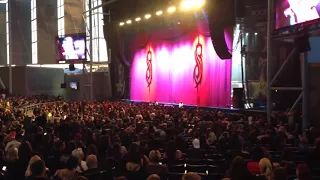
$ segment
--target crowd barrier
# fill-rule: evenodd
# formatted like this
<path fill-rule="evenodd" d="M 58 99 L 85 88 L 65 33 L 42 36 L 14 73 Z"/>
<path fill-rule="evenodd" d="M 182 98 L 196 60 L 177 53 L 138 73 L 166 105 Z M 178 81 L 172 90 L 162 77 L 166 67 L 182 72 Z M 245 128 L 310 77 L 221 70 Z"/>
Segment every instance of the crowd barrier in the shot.
<path fill-rule="evenodd" d="M 54 104 L 62 102 L 63 101 L 55 101 L 51 102 L 41 103 L 35 104 L 24 106 L 22 106 L 16 107 L 16 110 L 20 110 L 21 112 L 25 112 L 32 111 L 36 108 L 38 108 L 42 106 L 47 105 Z"/>

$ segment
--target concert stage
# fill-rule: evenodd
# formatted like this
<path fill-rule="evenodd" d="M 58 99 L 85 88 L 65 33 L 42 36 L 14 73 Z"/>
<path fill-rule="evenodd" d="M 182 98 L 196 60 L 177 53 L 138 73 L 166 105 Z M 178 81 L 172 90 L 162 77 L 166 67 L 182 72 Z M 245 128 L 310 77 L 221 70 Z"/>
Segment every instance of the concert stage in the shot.
<path fill-rule="evenodd" d="M 201 21 L 192 26 L 182 26 L 145 33 L 139 33 L 135 35 L 132 45 L 133 59 L 131 67 L 130 84 L 130 97 L 132 101 L 153 102 L 163 102 L 171 104 L 177 104 L 181 102 L 192 106 L 211 107 L 226 107 L 231 105 L 231 81 L 232 63 L 231 59 L 227 60 L 223 60 L 219 58 L 214 48 L 207 22 Z M 233 29 L 225 30 L 225 39 L 229 49 L 232 49 L 233 33 Z"/>
<path fill-rule="evenodd" d="M 221 107 L 203 106 L 197 106 L 193 105 L 183 104 L 183 108 L 189 109 L 192 108 L 198 108 L 208 110 L 216 110 L 221 111 L 226 113 L 237 114 L 248 115 L 246 116 L 259 115 L 266 116 L 266 112 L 265 107 L 257 108 L 247 108 L 249 109 L 243 108 L 239 108 L 225 107 Z M 129 103 L 138 104 L 142 103 L 146 104 L 147 102 L 148 104 L 151 102 L 135 101 L 127 99 L 123 99 L 122 101 Z M 175 103 L 172 103 L 156 102 L 160 105 L 166 106 L 179 107 L 179 104 Z"/>

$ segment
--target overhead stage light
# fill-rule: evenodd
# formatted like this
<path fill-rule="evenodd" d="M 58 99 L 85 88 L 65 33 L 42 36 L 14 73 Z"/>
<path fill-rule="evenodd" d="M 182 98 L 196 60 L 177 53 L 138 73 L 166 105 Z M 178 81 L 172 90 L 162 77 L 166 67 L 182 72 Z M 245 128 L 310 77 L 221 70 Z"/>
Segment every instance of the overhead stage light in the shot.
<path fill-rule="evenodd" d="M 172 6 L 173 7 L 169 7 L 168 10 L 169 13 L 174 13 L 176 11 L 176 7 Z"/>
<path fill-rule="evenodd" d="M 157 11 L 156 14 L 158 16 L 162 15 L 164 13 L 161 11 Z"/>
<path fill-rule="evenodd" d="M 185 10 L 196 9 L 201 7 L 204 6 L 205 2 L 205 0 L 183 0 L 181 4 L 181 9 Z"/>
<path fill-rule="evenodd" d="M 124 22 L 120 22 L 119 25 L 122 26 L 125 24 Z"/>
<path fill-rule="evenodd" d="M 132 22 L 133 21 L 129 20 L 125 22 L 128 24 L 131 24 Z"/>
<path fill-rule="evenodd" d="M 147 19 L 150 19 L 152 17 L 150 16 L 152 15 L 149 14 L 145 15 L 146 20 Z"/>
<path fill-rule="evenodd" d="M 134 20 L 138 22 L 142 20 L 140 19 L 142 18 L 138 17 Z"/>

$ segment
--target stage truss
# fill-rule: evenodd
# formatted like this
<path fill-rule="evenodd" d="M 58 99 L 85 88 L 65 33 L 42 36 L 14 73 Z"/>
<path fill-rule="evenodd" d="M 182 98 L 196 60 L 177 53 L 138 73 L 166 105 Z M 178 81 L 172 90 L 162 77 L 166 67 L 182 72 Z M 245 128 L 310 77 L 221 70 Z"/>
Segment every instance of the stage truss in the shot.
<path fill-rule="evenodd" d="M 93 93 L 93 65 L 98 64 L 110 64 L 111 60 L 111 52 L 109 48 L 108 53 L 108 62 L 100 63 L 102 62 L 93 62 L 93 34 L 92 30 L 93 24 L 93 16 L 94 16 L 93 12 L 97 9 L 102 7 L 107 6 L 117 1 L 118 0 L 115 0 L 103 1 L 102 4 L 92 7 L 92 0 L 87 0 L 89 1 L 89 5 L 88 10 L 87 10 L 81 14 L 84 20 L 86 27 L 87 32 L 87 36 L 89 36 L 89 53 L 88 54 L 90 58 L 89 65 L 89 74 L 84 72 L 86 71 L 86 67 L 84 63 L 83 68 L 83 73 L 85 74 L 88 84 L 85 85 L 85 89 L 84 94 L 85 99 L 94 100 Z M 111 13 L 107 13 L 101 13 L 104 15 L 108 15 L 110 20 Z M 88 16 L 89 20 L 89 24 L 88 25 L 85 17 Z"/>

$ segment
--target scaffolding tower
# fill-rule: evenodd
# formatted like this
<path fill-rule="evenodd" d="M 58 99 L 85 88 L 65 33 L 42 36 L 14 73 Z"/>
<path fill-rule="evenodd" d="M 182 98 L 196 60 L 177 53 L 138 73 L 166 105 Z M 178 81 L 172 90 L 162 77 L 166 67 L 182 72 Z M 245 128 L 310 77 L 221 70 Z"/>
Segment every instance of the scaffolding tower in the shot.
<path fill-rule="evenodd" d="M 89 76 L 87 76 L 89 84 L 87 85 L 85 85 L 86 90 L 85 91 L 85 99 L 87 99 L 94 100 L 93 93 L 93 64 L 94 66 L 95 62 L 93 62 L 93 16 L 94 16 L 96 12 L 93 12 L 96 10 L 105 6 L 107 6 L 117 1 L 117 0 L 104 1 L 99 5 L 93 6 L 92 4 L 92 0 L 88 0 L 88 10 L 84 11 L 82 14 L 83 19 L 84 19 L 87 36 L 89 36 L 89 45 L 88 49 L 89 53 L 88 54 L 90 59 L 89 66 Z M 111 57 L 110 53 L 111 53 L 110 49 L 107 51 L 108 55 L 108 63 L 110 63 L 111 59 Z M 109 22 L 110 20 L 111 13 L 109 12 L 107 13 L 99 13 L 101 14 L 109 16 Z M 85 64 L 83 67 L 83 73 L 85 69 Z M 88 19 L 89 23 L 87 23 L 86 19 Z M 87 97 L 89 93 L 89 98 L 86 98 L 86 95 Z M 100 26 L 97 27 L 100 28 Z M 99 28 L 98 31 L 99 33 Z M 98 49 L 100 48 L 99 46 Z M 99 52 L 98 55 L 99 57 Z"/>
<path fill-rule="evenodd" d="M 288 56 L 273 78 L 272 71 L 273 59 L 272 55 L 273 51 L 273 43 L 276 41 L 288 41 L 294 43 L 295 38 L 300 37 L 311 31 L 319 29 L 320 23 L 316 24 L 315 23 L 303 24 L 299 24 L 289 28 L 282 32 L 280 31 L 274 31 L 275 18 L 274 5 L 274 0 L 268 0 L 268 17 L 267 40 L 267 114 L 268 122 L 271 122 L 272 110 L 273 102 L 271 90 L 291 91 L 301 91 L 300 95 L 292 106 L 290 110 L 291 111 L 296 107 L 302 99 L 302 126 L 303 130 L 308 128 L 310 126 L 308 114 L 308 100 L 309 96 L 308 85 L 309 78 L 308 77 L 308 59 L 306 51 L 301 54 L 296 47 L 292 51 Z M 281 75 L 281 73 L 288 63 L 296 53 L 300 53 L 301 72 L 302 86 L 298 87 L 275 87 L 274 83 Z"/>

